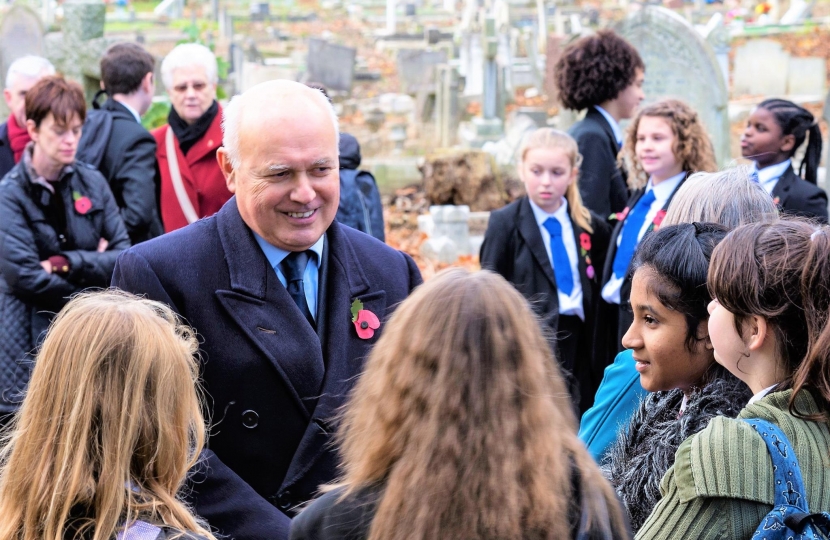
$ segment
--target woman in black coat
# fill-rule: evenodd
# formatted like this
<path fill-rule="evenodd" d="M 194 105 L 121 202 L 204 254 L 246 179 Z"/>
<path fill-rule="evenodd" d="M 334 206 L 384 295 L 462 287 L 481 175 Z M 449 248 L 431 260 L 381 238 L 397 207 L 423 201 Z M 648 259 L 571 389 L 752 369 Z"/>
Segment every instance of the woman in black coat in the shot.
<path fill-rule="evenodd" d="M 21 160 L 0 182 L 0 325 L 0 413 L 4 418 L 17 409 L 29 379 L 32 355 L 54 314 L 64 306 L 69 296 L 86 288 L 108 286 L 116 258 L 121 251 L 129 246 L 129 239 L 116 203 L 104 179 L 98 171 L 74 160 L 85 115 L 84 95 L 80 86 L 57 76 L 44 78 L 26 94 L 27 127 L 32 139 Z"/>

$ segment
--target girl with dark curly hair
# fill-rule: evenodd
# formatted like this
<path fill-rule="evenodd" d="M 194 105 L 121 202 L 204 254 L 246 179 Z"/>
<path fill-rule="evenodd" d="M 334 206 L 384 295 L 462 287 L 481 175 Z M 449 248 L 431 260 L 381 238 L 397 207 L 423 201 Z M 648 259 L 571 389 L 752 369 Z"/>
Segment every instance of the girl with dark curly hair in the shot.
<path fill-rule="evenodd" d="M 766 99 L 751 112 L 741 139 L 741 156 L 754 162 L 754 178 L 772 197 L 783 212 L 817 219 L 826 223 L 828 216 L 826 192 L 816 186 L 818 166 L 821 158 L 822 138 L 818 123 L 809 111 L 790 101 L 779 99 Z M 805 143 L 805 156 L 799 167 L 798 173 L 793 169 L 792 159 L 797 150 Z"/>
<path fill-rule="evenodd" d="M 570 128 L 569 132 L 575 139 L 584 160 L 581 169 L 580 190 L 586 206 L 603 217 L 622 210 L 628 197 L 624 174 L 618 166 L 616 157 L 624 139 L 618 122 L 632 117 L 644 96 L 642 88 L 645 66 L 637 51 L 625 40 L 610 30 L 603 30 L 593 35 L 577 40 L 564 50 L 555 67 L 555 80 L 559 100 L 565 108 L 578 111 L 587 109 L 585 117 Z"/>
<path fill-rule="evenodd" d="M 630 174 L 628 182 L 633 191 L 624 210 L 611 218 L 618 221 L 612 235 L 603 275 L 602 297 L 608 304 L 609 333 L 606 337 L 610 357 L 621 351 L 620 340 L 633 321 L 628 303 L 630 280 L 626 279 L 629 264 L 638 244 L 645 234 L 659 226 L 675 193 L 690 173 L 716 170 L 713 146 L 696 112 L 681 100 L 668 99 L 651 104 L 640 111 L 628 127 L 624 156 Z"/>

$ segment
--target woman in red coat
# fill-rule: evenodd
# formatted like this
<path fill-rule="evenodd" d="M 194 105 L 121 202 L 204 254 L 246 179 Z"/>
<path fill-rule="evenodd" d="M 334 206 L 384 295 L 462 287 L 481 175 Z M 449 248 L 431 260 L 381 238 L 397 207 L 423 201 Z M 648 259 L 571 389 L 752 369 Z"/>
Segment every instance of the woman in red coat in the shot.
<path fill-rule="evenodd" d="M 162 78 L 172 104 L 167 124 L 153 131 L 157 144 L 157 156 L 161 177 L 160 207 L 165 233 L 184 227 L 198 219 L 215 214 L 231 196 L 216 159 L 216 151 L 222 144 L 222 110 L 216 100 L 217 64 L 214 54 L 204 46 L 196 44 L 181 44 L 165 57 L 161 67 Z"/>

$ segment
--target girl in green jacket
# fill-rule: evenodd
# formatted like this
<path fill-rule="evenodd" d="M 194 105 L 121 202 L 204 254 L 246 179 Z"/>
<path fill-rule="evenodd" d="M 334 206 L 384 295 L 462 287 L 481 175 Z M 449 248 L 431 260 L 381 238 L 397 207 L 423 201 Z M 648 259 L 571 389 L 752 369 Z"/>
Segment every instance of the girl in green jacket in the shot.
<path fill-rule="evenodd" d="M 637 535 L 638 539 L 676 538 L 691 539 L 749 539 L 774 504 L 773 469 L 764 441 L 743 418 L 761 418 L 779 426 L 791 442 L 802 472 L 810 512 L 830 512 L 830 430 L 828 426 L 830 387 L 830 228 L 802 221 L 749 224 L 735 229 L 714 249 L 707 283 L 714 299 L 709 306 L 709 334 L 717 362 L 747 384 L 755 395 L 735 420 L 722 417 L 714 418 L 704 430 L 688 439 L 679 447 L 674 465 L 661 481 L 662 499 Z"/>

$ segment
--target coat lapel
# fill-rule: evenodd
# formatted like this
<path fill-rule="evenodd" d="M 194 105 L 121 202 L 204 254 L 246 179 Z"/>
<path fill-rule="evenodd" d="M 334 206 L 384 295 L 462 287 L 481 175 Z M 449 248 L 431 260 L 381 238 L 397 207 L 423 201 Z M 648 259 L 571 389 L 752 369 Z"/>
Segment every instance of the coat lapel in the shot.
<path fill-rule="evenodd" d="M 616 220 L 610 239 L 609 246 L 604 265 L 601 284 L 603 286 L 611 279 L 613 271 L 613 262 L 616 254 L 617 246 L 617 241 L 622 231 L 625 219 Z M 641 188 L 634 191 L 627 202 L 626 207 L 628 211 L 634 207 L 644 193 L 645 189 Z M 625 214 L 629 213 L 624 210 Z"/>
<path fill-rule="evenodd" d="M 518 222 L 519 233 L 522 237 L 526 245 L 544 274 L 550 282 L 554 290 L 556 290 L 556 283 L 552 265 L 544 245 L 544 240 L 539 229 L 539 226 L 534 215 L 528 199 L 524 198 L 520 204 L 519 213 L 519 224 Z"/>
<path fill-rule="evenodd" d="M 601 125 L 607 136 L 609 145 L 611 148 L 614 156 L 617 156 L 620 150 L 613 128 L 602 114 L 594 107 L 590 107 L 586 114 L 586 118 L 593 118 L 595 122 Z"/>
<path fill-rule="evenodd" d="M 322 338 L 326 352 L 326 372 L 322 390 L 312 419 L 285 476 L 281 491 L 288 489 L 301 478 L 328 449 L 329 438 L 336 428 L 335 417 L 353 387 L 373 344 L 378 340 L 378 334 L 368 340 L 359 339 L 351 319 L 351 305 L 354 299 L 361 299 L 365 310 L 371 311 L 379 317 L 382 327 L 386 322 L 385 317 L 387 308 L 385 291 L 371 289 L 353 247 L 337 222 L 333 222 L 327 232 L 328 249 L 325 281 L 325 297 L 319 295 L 317 303 L 323 302 L 325 334 Z"/>
<path fill-rule="evenodd" d="M 196 162 L 204 158 L 217 150 L 222 144 L 222 139 L 223 135 L 221 125 L 223 115 L 223 111 L 220 105 L 217 114 L 203 137 L 190 149 L 186 158 L 187 162 L 191 164 Z M 178 148 L 178 140 L 177 143 L 177 151 L 181 152 Z"/>
<path fill-rule="evenodd" d="M 314 329 L 308 324 L 283 286 L 239 214 L 235 198 L 232 198 L 217 215 L 217 226 L 230 276 L 230 289 L 215 291 L 216 296 L 228 314 L 283 378 L 287 388 L 301 410 L 310 418 L 314 408 L 321 383 L 309 370 L 303 368 L 307 362 L 297 362 L 296 358 L 302 358 L 309 362 L 323 363 L 322 348 Z"/>
<path fill-rule="evenodd" d="M 783 208 L 788 199 L 790 190 L 795 183 L 797 177 L 792 167 L 789 167 L 779 178 L 771 193 L 771 195 L 774 200 L 778 198 L 776 204 L 778 208 Z"/>
<path fill-rule="evenodd" d="M 581 228 L 575 221 L 571 220 L 577 254 L 578 268 L 583 297 L 583 314 L 591 313 L 592 289 L 592 282 L 596 281 L 596 276 L 592 279 L 587 278 L 587 264 L 581 250 L 581 240 L 580 236 L 584 232 Z M 592 254 L 589 249 L 589 258 Z"/>

